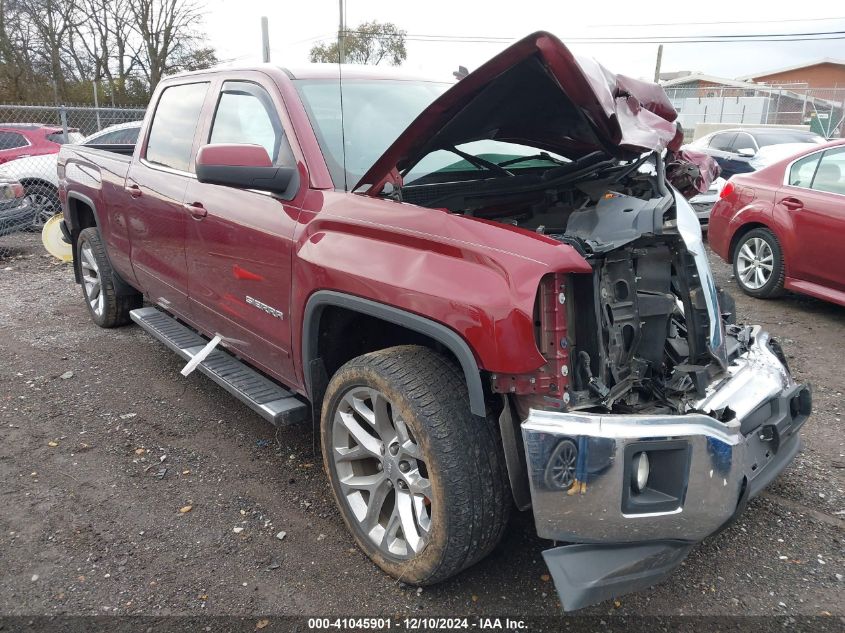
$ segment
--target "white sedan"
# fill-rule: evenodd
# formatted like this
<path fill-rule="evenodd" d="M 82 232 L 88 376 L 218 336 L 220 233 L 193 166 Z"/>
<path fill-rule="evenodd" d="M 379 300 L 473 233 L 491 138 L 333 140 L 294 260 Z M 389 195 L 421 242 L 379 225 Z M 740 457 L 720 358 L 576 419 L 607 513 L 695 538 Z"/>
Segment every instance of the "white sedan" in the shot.
<path fill-rule="evenodd" d="M 39 230 L 47 220 L 60 211 L 60 205 L 57 192 L 58 183 L 57 172 L 57 153 L 20 158 L 6 163 L 0 169 L 0 177 L 18 181 L 23 185 L 26 199 L 33 210 L 32 229 Z M 142 121 L 133 121 L 107 127 L 83 139 L 80 143 L 84 145 L 101 144 L 106 145 L 123 144 L 132 145 L 136 142 Z"/>

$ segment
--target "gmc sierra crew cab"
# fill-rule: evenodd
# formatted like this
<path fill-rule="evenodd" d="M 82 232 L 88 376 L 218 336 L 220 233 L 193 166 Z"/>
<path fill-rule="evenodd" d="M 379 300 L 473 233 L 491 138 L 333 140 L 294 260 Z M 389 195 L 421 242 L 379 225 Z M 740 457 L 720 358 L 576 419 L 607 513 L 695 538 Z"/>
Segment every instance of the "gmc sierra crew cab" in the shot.
<path fill-rule="evenodd" d="M 543 554 L 565 609 L 574 609 L 655 583 L 677 568 L 693 545 L 727 525 L 793 458 L 800 448 L 799 430 L 811 411 L 810 389 L 794 382 L 777 342 L 758 327 L 735 324 L 731 298 L 715 286 L 696 216 L 683 194 L 705 190 L 717 172 L 708 159 L 684 153 L 675 111 L 659 86 L 612 73 L 591 60 L 576 58 L 556 37 L 540 31 L 519 41 L 452 86 L 348 65 L 289 70 L 273 66 L 202 71 L 167 78 L 157 87 L 135 146 L 62 146 L 58 167 L 65 236 L 73 245 L 75 274 L 94 322 L 105 328 L 135 322 L 189 362 L 183 373 L 198 369 L 274 424 L 318 423 L 325 470 L 340 512 L 355 541 L 381 569 L 414 585 L 440 582 L 484 558 L 499 542 L 513 507 L 533 511 L 539 536 L 558 543 Z"/>

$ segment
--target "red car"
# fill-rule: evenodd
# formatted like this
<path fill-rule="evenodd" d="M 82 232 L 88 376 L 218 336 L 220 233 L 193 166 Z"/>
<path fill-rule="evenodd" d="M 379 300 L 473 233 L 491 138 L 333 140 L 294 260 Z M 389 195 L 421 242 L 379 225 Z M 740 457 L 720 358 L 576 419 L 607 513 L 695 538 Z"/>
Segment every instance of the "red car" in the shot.
<path fill-rule="evenodd" d="M 802 151 L 756 172 L 734 176 L 728 181 L 711 213 L 709 238 L 712 249 L 725 260 L 732 263 L 738 285 L 745 293 L 758 298 L 776 297 L 788 289 L 845 306 L 845 191 L 845 141 L 839 140 Z"/>
<path fill-rule="evenodd" d="M 38 155 L 55 154 L 65 142 L 75 143 L 81 141 L 83 137 L 76 128 L 69 128 L 68 133 L 68 139 L 65 140 L 62 128 L 58 126 L 52 126 L 35 123 L 11 123 L 9 124 L 0 124 L 0 164 L 21 158 Z"/>
<path fill-rule="evenodd" d="M 611 73 L 591 60 L 579 60 L 553 35 L 538 32 L 514 44 L 451 87 L 370 69 L 343 68 L 330 65 L 300 71 L 270 66 L 210 70 L 167 78 L 158 84 L 135 146 L 66 145 L 59 153 L 57 171 L 65 237 L 73 245 L 75 277 L 94 323 L 108 328 L 134 321 L 188 362 L 182 372 L 200 371 L 275 425 L 314 420 L 326 473 L 341 516 L 361 549 L 386 572 L 420 586 L 442 581 L 487 556 L 503 536 L 512 504 L 533 511 L 539 536 L 568 544 L 543 552 L 565 609 L 573 610 L 657 582 L 679 565 L 695 543 L 721 528 L 790 463 L 800 447 L 799 429 L 811 411 L 810 388 L 793 381 L 776 345 L 761 328 L 731 324 L 732 300 L 717 288 L 705 254 L 697 216 L 673 184 L 688 188 L 690 168 L 677 154 L 682 138 L 671 103 L 659 86 Z"/>

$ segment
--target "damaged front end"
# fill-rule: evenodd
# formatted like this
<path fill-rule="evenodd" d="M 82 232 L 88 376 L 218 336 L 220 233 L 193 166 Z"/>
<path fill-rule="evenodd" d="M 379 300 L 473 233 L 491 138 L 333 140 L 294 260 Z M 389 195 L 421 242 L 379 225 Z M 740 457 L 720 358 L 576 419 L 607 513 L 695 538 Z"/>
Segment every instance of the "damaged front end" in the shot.
<path fill-rule="evenodd" d="M 496 224 L 579 253 L 590 272 L 557 271 L 542 277 L 534 317 L 537 347 L 547 362 L 531 374 L 492 374 L 490 387 L 504 402 L 500 423 L 511 482 L 518 507 L 532 506 L 539 536 L 570 544 L 543 552 L 566 611 L 654 584 L 678 566 L 694 544 L 723 527 L 756 494 L 788 465 L 801 446 L 798 432 L 811 411 L 810 389 L 794 382 L 778 345 L 760 328 L 735 325 L 733 300 L 715 286 L 697 217 L 685 197 L 706 189 L 719 172 L 709 158 L 679 151 L 683 135 L 674 121 L 677 115 L 660 87 L 612 74 L 594 62 L 576 59 L 554 36 L 540 32 L 522 40 L 469 75 L 428 107 L 363 177 L 356 189 L 372 195 L 448 211 L 470 220 Z"/>

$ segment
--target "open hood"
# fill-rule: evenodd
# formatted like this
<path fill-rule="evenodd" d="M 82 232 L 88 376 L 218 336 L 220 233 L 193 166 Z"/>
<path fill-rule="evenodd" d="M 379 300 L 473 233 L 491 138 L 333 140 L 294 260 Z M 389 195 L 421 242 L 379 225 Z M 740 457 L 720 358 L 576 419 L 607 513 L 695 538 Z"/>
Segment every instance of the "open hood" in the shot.
<path fill-rule="evenodd" d="M 427 107 L 380 157 L 356 185 L 354 190 L 365 189 L 371 195 L 378 195 L 386 183 L 401 185 L 401 175 L 431 152 L 482 139 L 492 139 L 524 144 L 575 158 L 600 150 L 619 158 L 632 158 L 647 151 L 678 150 L 684 136 L 675 122 L 677 113 L 662 88 L 656 84 L 611 73 L 592 59 L 577 59 L 561 41 L 547 32 L 537 32 L 515 43 L 461 80 Z"/>

